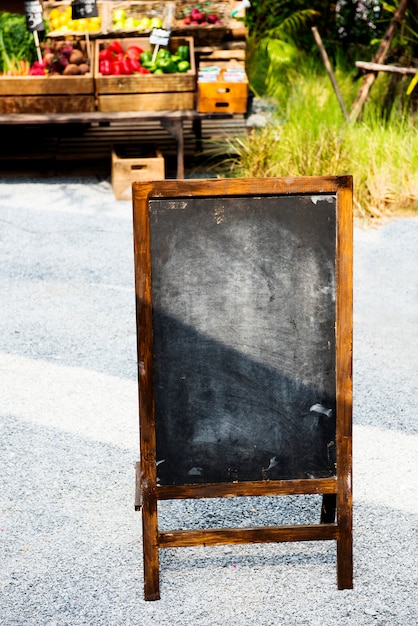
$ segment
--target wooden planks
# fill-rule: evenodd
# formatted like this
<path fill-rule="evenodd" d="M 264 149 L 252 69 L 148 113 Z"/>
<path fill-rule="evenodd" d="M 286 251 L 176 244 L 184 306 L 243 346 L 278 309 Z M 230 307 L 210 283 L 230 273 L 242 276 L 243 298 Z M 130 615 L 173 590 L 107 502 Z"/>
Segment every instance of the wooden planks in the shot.
<path fill-rule="evenodd" d="M 177 155 L 177 143 L 174 137 L 160 124 L 158 115 L 147 115 L 147 119 L 139 120 L 130 114 L 121 114 L 109 113 L 109 115 L 93 113 L 91 117 L 93 121 L 89 123 L 89 114 L 73 115 L 54 115 L 54 120 L 62 120 L 62 122 L 48 123 L 48 115 L 8 115 L 0 116 L 4 141 L 0 144 L 0 162 L 21 161 L 27 159 L 43 160 L 53 158 L 57 163 L 66 162 L 107 160 L 108 166 L 104 169 L 110 171 L 110 157 L 113 145 L 122 144 L 140 149 L 153 145 L 159 148 L 165 157 Z M 243 136 L 246 132 L 245 117 L 239 115 L 234 117 L 202 119 L 202 141 L 199 149 L 200 159 L 217 147 L 219 151 L 223 137 Z M 183 123 L 184 139 L 184 154 L 189 158 L 197 153 L 196 138 L 193 126 L 193 119 L 185 119 Z M 26 119 L 26 124 L 21 123 Z M 5 139 L 10 136 L 10 141 Z"/>
<path fill-rule="evenodd" d="M 0 114 L 55 113 L 90 112 L 94 111 L 96 107 L 94 92 L 94 83 L 92 74 L 81 76 L 60 76 L 0 77 Z"/>
<path fill-rule="evenodd" d="M 164 111 L 168 109 L 177 110 L 191 110 L 195 108 L 195 91 L 188 92 L 176 91 L 171 92 L 167 90 L 163 92 L 147 93 L 138 93 L 98 94 L 97 99 L 98 107 L 99 111 L 108 112 L 117 111 L 121 112 L 126 111 L 147 111 L 151 110 L 158 111 Z M 160 80 L 159 88 L 166 85 Z M 163 78 L 162 75 L 155 78 Z"/>

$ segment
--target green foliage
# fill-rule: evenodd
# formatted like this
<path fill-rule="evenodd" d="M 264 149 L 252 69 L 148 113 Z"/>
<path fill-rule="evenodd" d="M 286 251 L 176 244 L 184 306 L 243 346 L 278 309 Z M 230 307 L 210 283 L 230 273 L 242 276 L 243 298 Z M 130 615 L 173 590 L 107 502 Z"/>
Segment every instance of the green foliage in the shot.
<path fill-rule="evenodd" d="M 288 68 L 285 81 L 276 82 L 276 114 L 271 124 L 251 131 L 248 138 L 242 138 L 230 141 L 227 150 L 232 156 L 222 165 L 231 177 L 353 175 L 355 186 L 355 210 L 358 217 L 374 219 L 396 212 L 407 210 L 418 211 L 418 128 L 416 116 L 407 113 L 400 107 L 394 107 L 386 119 L 382 114 L 382 94 L 385 88 L 385 80 L 376 82 L 376 91 L 372 93 L 361 122 L 354 125 L 346 123 L 327 75 L 311 58 L 298 57 L 298 68 Z M 336 68 L 336 79 L 347 107 L 354 99 L 358 86 L 352 79 L 352 75 Z"/>
<path fill-rule="evenodd" d="M 265 94 L 274 92 L 274 87 L 277 81 L 276 77 L 283 74 L 289 66 L 296 62 L 298 55 L 298 51 L 295 41 L 299 32 L 314 18 L 316 12 L 310 9 L 301 10 L 297 12 L 288 13 L 284 11 L 278 14 L 272 14 L 272 9 L 264 0 L 255 4 L 253 12 L 249 11 L 247 21 L 249 28 L 249 36 L 247 42 L 247 71 L 253 91 L 258 94 Z M 287 3 L 276 0 L 276 5 L 284 5 Z"/>
<path fill-rule="evenodd" d="M 257 94 L 271 94 L 275 92 L 277 84 L 277 75 L 283 79 L 284 75 L 288 70 L 296 61 L 298 56 L 298 52 L 295 45 L 282 39 L 276 39 L 265 37 L 259 41 L 255 46 L 249 40 L 247 50 L 247 72 L 252 90 Z"/>

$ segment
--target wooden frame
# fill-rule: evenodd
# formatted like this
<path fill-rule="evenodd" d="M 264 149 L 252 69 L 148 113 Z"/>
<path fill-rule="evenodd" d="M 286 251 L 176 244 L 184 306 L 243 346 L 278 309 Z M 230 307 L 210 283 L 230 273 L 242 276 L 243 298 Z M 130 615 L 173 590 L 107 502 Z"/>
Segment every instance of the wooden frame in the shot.
<path fill-rule="evenodd" d="M 169 547 L 291 541 L 337 540 L 337 581 L 339 590 L 353 587 L 352 533 L 352 178 L 348 176 L 335 177 L 314 177 L 220 180 L 192 180 L 133 183 L 134 247 L 138 342 L 138 375 L 141 461 L 137 466 L 137 497 L 136 508 L 142 508 L 144 566 L 144 595 L 146 600 L 156 600 L 160 598 L 159 579 L 159 549 Z M 151 275 L 150 202 L 165 199 L 183 199 L 187 203 L 199 198 L 227 199 L 245 198 L 250 205 L 254 198 L 275 197 L 289 197 L 296 202 L 301 198 L 311 195 L 313 212 L 317 196 L 328 195 L 335 198 L 335 275 L 336 319 L 335 323 L 336 461 L 333 475 L 323 477 L 293 478 L 282 480 L 250 480 L 196 484 L 159 484 L 157 480 L 157 443 L 155 409 L 154 376 L 153 296 Z M 288 495 L 295 494 L 323 494 L 320 523 L 310 525 L 159 531 L 157 505 L 159 500 L 194 498 Z"/>

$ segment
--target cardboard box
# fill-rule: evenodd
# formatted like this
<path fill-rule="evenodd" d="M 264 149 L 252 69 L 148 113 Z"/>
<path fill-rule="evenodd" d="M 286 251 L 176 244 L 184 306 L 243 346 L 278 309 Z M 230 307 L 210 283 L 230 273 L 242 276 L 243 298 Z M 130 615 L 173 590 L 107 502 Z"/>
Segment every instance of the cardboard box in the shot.
<path fill-rule="evenodd" d="M 132 150 L 124 146 L 114 146 L 112 153 L 112 157 L 111 182 L 114 194 L 116 200 L 132 200 L 132 183 L 138 181 L 165 180 L 165 164 L 163 156 L 159 150 L 153 150 L 146 155 L 132 156 Z"/>
<path fill-rule="evenodd" d="M 168 47 L 171 52 L 175 52 L 180 45 L 188 45 L 190 52 L 190 61 L 191 69 L 184 73 L 177 73 L 156 75 L 152 74 L 114 75 L 104 76 L 99 71 L 99 52 L 113 40 L 95 40 L 96 49 L 94 71 L 95 87 L 99 111 L 136 111 L 187 110 L 195 108 L 197 76 L 195 64 L 193 38 L 189 37 L 172 37 Z M 145 50 L 152 50 L 149 39 L 144 37 L 124 38 L 118 40 L 125 49 L 130 45 L 136 45 Z"/>

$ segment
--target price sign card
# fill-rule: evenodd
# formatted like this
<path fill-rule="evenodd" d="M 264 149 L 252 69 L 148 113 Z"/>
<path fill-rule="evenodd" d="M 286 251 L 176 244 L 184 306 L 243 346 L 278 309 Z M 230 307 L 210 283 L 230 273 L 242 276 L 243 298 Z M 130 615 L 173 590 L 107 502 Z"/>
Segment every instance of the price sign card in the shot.
<path fill-rule="evenodd" d="M 96 17 L 99 15 L 98 8 L 96 0 L 73 0 L 71 7 L 72 7 L 72 20 L 87 18 Z"/>
<path fill-rule="evenodd" d="M 27 29 L 31 32 L 44 30 L 43 11 L 41 3 L 37 0 L 24 1 L 24 10 L 25 12 Z"/>
<path fill-rule="evenodd" d="M 149 40 L 151 45 L 167 46 L 169 42 L 171 34 L 170 30 L 158 28 L 154 28 L 151 33 Z"/>

